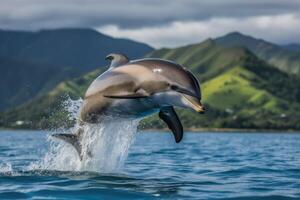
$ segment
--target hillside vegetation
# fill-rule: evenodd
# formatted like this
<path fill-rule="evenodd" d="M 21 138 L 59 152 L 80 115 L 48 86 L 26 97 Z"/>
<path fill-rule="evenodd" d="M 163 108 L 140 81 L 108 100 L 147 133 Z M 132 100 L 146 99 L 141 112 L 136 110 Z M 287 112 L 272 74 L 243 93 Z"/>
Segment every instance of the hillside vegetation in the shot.
<path fill-rule="evenodd" d="M 55 30 L 46 30 L 35 32 L 9 31 L 0 30 L 0 111 L 6 110 L 12 107 L 20 105 L 31 99 L 44 94 L 52 89 L 59 83 L 66 80 L 80 76 L 85 73 L 106 65 L 105 56 L 112 52 L 127 52 L 128 56 L 134 58 L 138 58 L 153 50 L 151 47 L 145 44 L 125 39 L 118 39 L 107 36 L 91 29 L 59 29 Z"/>
<path fill-rule="evenodd" d="M 165 48 L 153 51 L 145 56 L 172 60 L 179 63 L 188 68 L 200 79 L 204 103 L 208 107 L 206 115 L 200 115 L 191 111 L 178 109 L 180 117 L 183 123 L 185 128 L 249 128 L 272 129 L 300 129 L 299 121 L 300 117 L 299 113 L 297 112 L 300 108 L 300 82 L 298 77 L 281 71 L 262 60 L 244 47 L 225 47 L 210 39 L 200 43 L 172 49 Z M 100 73 L 99 69 L 74 79 L 62 82 L 49 92 L 42 96 L 32 100 L 26 104 L 2 114 L 1 119 L 2 126 L 15 127 L 24 127 L 45 128 L 70 125 L 66 119 L 67 112 L 62 111 L 63 101 L 67 98 L 64 94 L 68 94 L 72 98 L 79 98 L 84 92 L 93 79 Z M 161 128 L 166 126 L 157 119 L 159 118 L 155 115 L 146 119 L 141 126 L 144 128 Z M 17 126 L 16 121 L 24 121 L 24 124 Z"/>
<path fill-rule="evenodd" d="M 222 37 L 215 39 L 216 43 L 228 47 L 242 46 L 245 47 L 251 51 L 257 56 L 281 70 L 286 72 L 295 74 L 300 75 L 300 51 L 298 51 L 299 45 L 292 45 L 282 46 L 271 43 L 261 39 L 257 39 L 237 32 L 233 32 Z"/>

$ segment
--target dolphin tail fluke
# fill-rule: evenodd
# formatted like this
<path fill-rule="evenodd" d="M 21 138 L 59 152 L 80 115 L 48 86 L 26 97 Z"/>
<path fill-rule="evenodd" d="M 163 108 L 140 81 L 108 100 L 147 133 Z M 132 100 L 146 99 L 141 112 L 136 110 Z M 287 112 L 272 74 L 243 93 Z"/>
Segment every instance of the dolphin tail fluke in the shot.
<path fill-rule="evenodd" d="M 159 113 L 159 117 L 168 125 L 169 129 L 171 129 L 175 138 L 176 143 L 178 143 L 182 140 L 183 136 L 183 128 L 181 123 L 173 107 L 169 106 L 171 107 L 165 107 L 161 109 Z"/>
<path fill-rule="evenodd" d="M 62 133 L 64 134 L 54 134 L 51 136 L 62 140 L 72 145 L 76 150 L 79 156 L 80 160 L 82 160 L 82 146 L 80 142 L 80 135 L 78 134 L 66 134 Z"/>

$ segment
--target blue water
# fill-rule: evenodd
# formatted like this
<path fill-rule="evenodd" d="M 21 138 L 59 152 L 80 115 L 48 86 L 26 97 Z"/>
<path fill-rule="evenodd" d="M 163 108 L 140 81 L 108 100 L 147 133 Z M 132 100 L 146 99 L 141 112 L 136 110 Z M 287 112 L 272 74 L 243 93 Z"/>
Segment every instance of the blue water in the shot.
<path fill-rule="evenodd" d="M 285 134 L 267 133 L 245 133 L 241 134 L 235 133 L 186 133 L 183 142 L 179 144 L 175 144 L 170 133 L 145 132 L 138 134 L 129 151 L 129 156 L 121 170 L 116 173 L 106 173 L 79 171 L 40 170 L 31 168 L 32 164 L 42 159 L 49 150 L 48 132 L 28 131 L 0 131 L 0 199 L 131 199 L 300 199 L 300 134 L 290 133 Z"/>

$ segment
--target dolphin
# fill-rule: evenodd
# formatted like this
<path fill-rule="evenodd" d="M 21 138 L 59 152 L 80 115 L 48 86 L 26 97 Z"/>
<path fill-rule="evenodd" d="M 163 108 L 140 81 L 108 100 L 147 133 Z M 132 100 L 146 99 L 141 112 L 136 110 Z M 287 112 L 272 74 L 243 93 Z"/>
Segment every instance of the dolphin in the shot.
<path fill-rule="evenodd" d="M 182 66 L 171 61 L 153 58 L 148 58 L 130 61 L 126 55 L 113 53 L 105 58 L 110 61 L 110 67 L 93 81 L 86 91 L 78 119 L 79 123 L 99 123 L 105 117 L 109 116 L 123 118 L 142 118 L 151 114 L 158 112 L 161 119 L 166 123 L 173 134 L 177 144 L 183 139 L 183 127 L 174 109 L 176 107 L 191 109 L 199 113 L 204 113 L 205 109 L 201 102 L 201 94 L 200 85 L 196 77 L 187 69 Z M 53 136 L 69 143 L 74 146 L 81 158 L 82 154 L 81 140 L 83 132 L 81 128 L 74 134 L 54 134 Z"/>

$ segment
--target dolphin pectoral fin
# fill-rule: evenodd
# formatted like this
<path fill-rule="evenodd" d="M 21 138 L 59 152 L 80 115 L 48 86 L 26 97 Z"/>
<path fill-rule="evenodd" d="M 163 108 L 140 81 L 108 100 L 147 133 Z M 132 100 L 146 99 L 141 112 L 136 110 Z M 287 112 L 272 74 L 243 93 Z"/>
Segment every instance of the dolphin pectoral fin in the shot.
<path fill-rule="evenodd" d="M 148 96 L 148 95 L 141 93 L 133 93 L 131 94 L 114 95 L 104 95 L 104 97 L 118 99 L 134 99 L 143 98 L 147 98 Z"/>
<path fill-rule="evenodd" d="M 145 98 L 149 96 L 147 96 L 136 94 L 129 94 L 127 95 L 104 95 L 105 97 L 117 99 L 130 99 Z"/>
<path fill-rule="evenodd" d="M 169 129 L 171 129 L 175 138 L 176 143 L 178 143 L 182 140 L 183 134 L 183 128 L 181 123 L 173 107 L 164 107 L 166 108 L 162 108 L 159 113 L 159 117 L 168 125 Z"/>
<path fill-rule="evenodd" d="M 81 161 L 82 159 L 82 147 L 80 143 L 79 136 L 80 135 L 74 134 L 55 134 L 51 135 L 51 136 L 62 140 L 72 145 L 76 150 L 80 158 Z"/>

